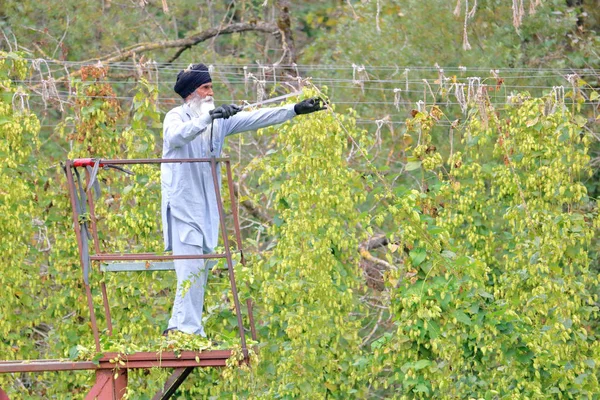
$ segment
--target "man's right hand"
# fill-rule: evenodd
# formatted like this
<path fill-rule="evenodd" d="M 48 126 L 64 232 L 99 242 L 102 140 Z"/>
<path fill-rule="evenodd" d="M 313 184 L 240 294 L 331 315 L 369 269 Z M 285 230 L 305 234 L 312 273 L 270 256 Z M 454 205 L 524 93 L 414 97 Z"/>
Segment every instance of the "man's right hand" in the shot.
<path fill-rule="evenodd" d="M 209 112 L 213 120 L 221 118 L 226 119 L 236 114 L 241 111 L 242 111 L 242 107 L 234 104 L 224 104 L 214 109 Z"/>

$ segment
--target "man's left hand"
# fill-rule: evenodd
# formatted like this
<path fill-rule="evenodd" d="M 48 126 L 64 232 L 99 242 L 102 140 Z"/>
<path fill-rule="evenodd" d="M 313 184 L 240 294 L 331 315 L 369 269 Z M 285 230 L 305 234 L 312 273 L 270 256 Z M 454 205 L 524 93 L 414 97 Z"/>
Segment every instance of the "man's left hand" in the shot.
<path fill-rule="evenodd" d="M 313 113 L 314 112 L 327 109 L 326 103 L 320 98 L 316 97 L 316 98 L 307 99 L 302 101 L 298 103 L 294 106 L 294 110 L 297 115 Z"/>

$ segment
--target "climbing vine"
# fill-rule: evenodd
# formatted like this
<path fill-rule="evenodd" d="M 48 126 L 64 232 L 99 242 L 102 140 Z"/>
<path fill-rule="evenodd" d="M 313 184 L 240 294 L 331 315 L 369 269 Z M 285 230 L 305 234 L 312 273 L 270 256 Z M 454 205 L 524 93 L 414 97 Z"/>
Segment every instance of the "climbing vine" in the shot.
<path fill-rule="evenodd" d="M 591 142 L 575 106 L 566 108 L 550 99 L 516 94 L 505 108 L 494 108 L 484 100 L 465 105 L 467 120 L 450 125 L 456 142 L 450 151 L 438 138 L 447 114 L 442 105 L 421 105 L 407 121 L 394 150 L 403 156 L 398 168 L 382 168 L 369 157 L 377 139 L 357 126 L 358 115 L 352 110 L 338 113 L 336 107 L 258 132 L 269 149 L 237 174 L 249 176 L 254 204 L 264 205 L 273 215 L 272 221 L 263 221 L 263 240 L 248 240 L 247 265 L 236 265 L 240 298 L 254 298 L 259 342 L 250 365 L 239 366 L 234 357 L 226 370 L 196 370 L 180 389 L 183 397 L 293 398 L 593 398 L 599 391 L 598 278 L 592 269 L 595 235 L 600 229 L 597 200 L 589 198 L 582 181 L 590 174 L 588 149 Z M 72 223 L 66 184 L 60 162 L 69 157 L 156 158 L 160 150 L 161 113 L 156 86 L 142 80 L 137 84 L 130 112 L 117 98 L 103 67 L 89 67 L 70 83 L 75 89 L 73 108 L 50 140 L 40 138 L 40 121 L 27 107 L 27 92 L 15 84 L 28 72 L 18 54 L 2 54 L 0 61 L 0 151 L 4 161 L 0 168 L 0 283 L 3 288 L 0 305 L 0 359 L 61 358 L 96 359 Z M 205 349 L 210 343 L 181 337 L 166 342 L 159 337 L 169 315 L 175 284 L 174 273 L 128 273 L 116 276 L 101 275 L 94 264 L 91 278 L 100 328 L 104 327 L 98 283 L 102 279 L 109 288 L 115 335 L 110 338 L 102 331 L 102 349 L 123 353 L 140 350 Z M 98 172 L 101 194 L 96 210 L 103 248 L 110 251 L 161 251 L 159 171 L 153 166 L 135 166 L 133 176 L 109 169 Z M 0 376 L 0 385 L 11 394 L 47 397 L 85 393 L 94 379 L 91 373 Z M 207 330 L 212 337 L 236 347 L 236 319 L 230 289 L 220 264 L 212 271 L 206 302 Z M 158 389 L 167 377 L 166 371 L 131 372 L 128 399 L 141 398 Z M 377 285 L 370 284 L 366 261 L 379 272 Z M 385 238 L 377 248 L 364 244 L 376 234 Z M 325 96 L 326 89 L 311 88 L 303 96 Z"/>
<path fill-rule="evenodd" d="M 444 168 L 424 161 L 431 157 L 439 160 L 423 129 L 430 130 L 441 115 L 436 108 L 415 117 L 413 129 L 418 130 L 424 143 L 415 147 L 413 162 L 422 164 L 423 191 L 410 190 L 398 197 L 414 202 L 421 223 L 432 236 L 440 237 L 442 262 L 437 262 L 433 249 L 423 239 L 401 230 L 409 256 L 404 258 L 404 267 L 389 274 L 391 290 L 390 307 L 397 330 L 374 344 L 376 386 L 395 389 L 404 398 L 492 398 L 514 395 L 545 399 L 550 394 L 567 398 L 591 398 L 598 390 L 598 346 L 595 335 L 598 315 L 597 276 L 590 272 L 589 247 L 598 223 L 597 212 L 580 180 L 590 174 L 587 151 L 590 139 L 564 107 L 549 113 L 545 99 L 532 99 L 525 94 L 515 98 L 500 119 L 489 109 L 468 121 L 463 134 L 464 151 L 453 154 Z"/>

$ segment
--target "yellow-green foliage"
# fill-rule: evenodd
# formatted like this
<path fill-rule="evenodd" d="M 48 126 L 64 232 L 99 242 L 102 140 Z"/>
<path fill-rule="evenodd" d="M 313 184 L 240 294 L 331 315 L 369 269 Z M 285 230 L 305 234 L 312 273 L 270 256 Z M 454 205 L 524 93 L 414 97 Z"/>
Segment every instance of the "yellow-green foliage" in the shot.
<path fill-rule="evenodd" d="M 433 140 L 437 122 L 445 117 L 440 107 L 428 106 L 408 121 L 403 143 L 414 142 L 402 170 L 390 175 L 378 170 L 363 150 L 373 143 L 357 126 L 354 111 L 339 116 L 330 111 L 307 115 L 263 132 L 276 143 L 271 151 L 251 165 L 249 173 L 260 176 L 255 200 L 271 199 L 275 216 L 260 254 L 246 254 L 250 265 L 237 268 L 240 299 L 253 298 L 260 345 L 250 367 L 196 370 L 186 381 L 181 392 L 184 398 L 472 398 L 596 398 L 598 391 L 598 278 L 590 268 L 594 230 L 600 229 L 599 213 L 580 181 L 589 175 L 588 137 L 581 128 L 585 120 L 547 99 L 516 96 L 506 109 L 494 110 L 482 103 L 471 107 L 465 125 L 454 125 L 454 137 L 463 137 L 448 158 L 437 150 Z M 59 162 L 68 157 L 155 158 L 160 154 L 160 118 L 156 88 L 142 80 L 136 89 L 131 116 L 123 111 L 102 69 L 88 67 L 71 83 L 78 91 L 66 121 L 76 127 L 72 132 L 62 125 L 54 139 L 65 152 L 60 156 L 45 154 L 37 117 L 22 107 L 14 81 L 27 72 L 17 54 L 3 54 L 0 58 L 0 263 L 0 359 L 65 358 L 95 357 L 65 178 Z M 170 344 L 158 338 L 168 319 L 175 288 L 174 273 L 125 273 L 102 277 L 94 264 L 91 279 L 100 329 L 105 328 L 98 282 L 103 279 L 109 291 L 115 334 L 111 339 L 102 330 L 101 349 L 126 353 L 141 349 L 165 350 Z M 103 191 L 96 208 L 102 251 L 161 252 L 159 171 L 156 166 L 136 166 L 132 177 L 113 170 L 101 170 L 98 175 Z M 53 374 L 0 375 L 0 386 L 16 398 L 81 398 L 92 385 L 93 372 Z M 216 273 L 210 277 L 206 305 L 208 335 L 234 344 L 237 325 L 228 281 Z M 384 290 L 373 295 L 360 280 L 358 244 L 377 229 L 389 237 Z M 163 370 L 130 372 L 128 399 L 146 398 L 158 391 L 169 374 Z M 360 173 L 348 166 L 349 143 L 363 163 Z M 179 338 L 175 347 L 204 348 L 208 343 Z M 366 305 L 372 295 L 376 311 Z M 396 174 L 411 175 L 411 179 L 399 180 Z"/>
<path fill-rule="evenodd" d="M 404 269 L 390 275 L 390 282 L 398 288 L 392 292 L 391 307 L 395 314 L 398 331 L 375 344 L 375 384 L 395 388 L 398 398 L 593 398 L 598 392 L 597 296 L 593 295 L 599 279 L 590 271 L 589 246 L 594 233 L 592 208 L 581 179 L 589 174 L 588 139 L 567 109 L 550 110 L 545 99 L 529 99 L 527 95 L 516 97 L 500 119 L 490 109 L 471 119 L 463 134 L 464 152 L 451 155 L 448 173 L 437 170 L 428 182 L 429 191 L 422 193 L 411 191 L 406 195 L 418 205 L 422 226 L 441 243 L 441 254 L 419 235 L 404 236 L 405 245 L 411 249 Z M 413 129 L 430 129 L 441 115 L 434 109 L 415 118 Z M 423 153 L 414 155 L 416 162 L 432 155 Z M 422 133 L 423 146 L 428 147 L 429 136 Z"/>
<path fill-rule="evenodd" d="M 13 79 L 24 79 L 25 63 L 14 53 L 7 54 L 3 53 L 0 58 L 0 157 L 2 161 L 0 165 L 0 261 L 2 270 L 0 274 L 0 286 L 2 290 L 2 300 L 0 304 L 0 358 L 5 359 L 19 359 L 24 354 L 39 354 L 45 352 L 46 346 L 38 331 L 45 331 L 40 325 L 44 320 L 40 308 L 46 307 L 47 303 L 43 299 L 44 287 L 48 282 L 48 265 L 39 262 L 40 256 L 48 248 L 48 233 L 41 217 L 41 213 L 35 192 L 35 184 L 40 173 L 35 157 L 39 143 L 38 134 L 40 127 L 39 121 L 27 108 L 23 109 L 21 104 L 26 104 L 26 100 L 21 101 L 18 93 L 26 94 L 18 87 L 13 84 Z"/>
<path fill-rule="evenodd" d="M 362 323 L 352 314 L 357 310 L 356 292 L 359 275 L 357 254 L 358 224 L 367 222 L 357 212 L 357 206 L 366 199 L 359 176 L 348 168 L 345 158 L 347 139 L 346 132 L 329 111 L 295 119 L 293 123 L 276 128 L 277 153 L 262 163 L 262 181 L 282 182 L 274 192 L 277 214 L 272 231 L 276 241 L 275 248 L 263 255 L 263 259 L 254 270 L 256 278 L 260 281 L 260 298 L 266 317 L 264 321 L 267 344 L 260 355 L 264 396 L 323 398 L 333 396 L 357 395 L 357 368 L 352 361 L 354 352 L 359 352 L 360 339 L 358 332 Z M 356 127 L 352 116 L 341 121 L 357 137 L 363 134 Z"/>

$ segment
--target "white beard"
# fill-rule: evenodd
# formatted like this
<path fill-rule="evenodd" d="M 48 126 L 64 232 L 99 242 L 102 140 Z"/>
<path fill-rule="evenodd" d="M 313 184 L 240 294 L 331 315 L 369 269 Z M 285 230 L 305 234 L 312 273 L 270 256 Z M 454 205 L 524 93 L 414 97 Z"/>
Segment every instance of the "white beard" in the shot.
<path fill-rule="evenodd" d="M 210 96 L 204 98 L 200 98 L 200 96 L 195 94 L 190 100 L 186 103 L 191 110 L 195 113 L 197 117 L 203 114 L 207 113 L 215 108 L 214 101 L 214 97 Z"/>

